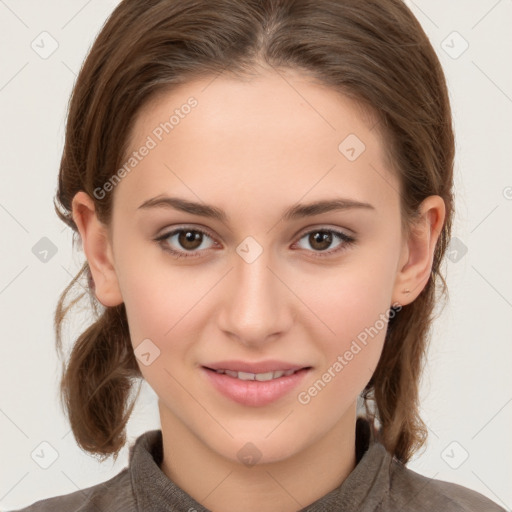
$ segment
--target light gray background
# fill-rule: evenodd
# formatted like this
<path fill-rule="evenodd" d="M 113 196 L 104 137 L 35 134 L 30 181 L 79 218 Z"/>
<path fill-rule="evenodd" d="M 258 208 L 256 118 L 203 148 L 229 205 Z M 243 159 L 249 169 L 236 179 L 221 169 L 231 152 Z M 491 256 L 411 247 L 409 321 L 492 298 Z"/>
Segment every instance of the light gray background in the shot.
<path fill-rule="evenodd" d="M 56 398 L 60 367 L 54 348 L 53 315 L 58 296 L 79 268 L 84 256 L 71 250 L 71 232 L 56 218 L 52 203 L 62 147 L 67 103 L 77 72 L 98 30 L 117 4 L 117 0 L 26 1 L 0 0 L 0 105 L 1 113 L 0 264 L 0 307 L 2 334 L 0 365 L 0 506 L 4 509 L 18 508 L 43 498 L 69 493 L 106 480 L 118 473 L 127 463 L 127 446 L 116 461 L 101 464 L 78 448 Z M 511 147 L 512 141 L 511 0 L 419 0 L 407 2 L 427 32 L 443 64 L 449 84 L 455 122 L 457 149 L 455 176 L 457 210 L 454 228 L 454 242 L 445 266 L 451 297 L 436 324 L 422 387 L 422 412 L 430 432 L 427 449 L 415 457 L 408 467 L 429 477 L 455 482 L 478 491 L 510 510 L 512 506 L 512 443 L 510 433 L 512 423 L 511 340 L 512 321 L 511 222 L 512 198 Z M 130 443 L 144 431 L 160 427 L 154 392 L 146 385 L 127 429 Z M 31 250 L 45 236 L 57 247 L 57 254 L 42 263 Z M 59 45 L 54 53 L 44 59 L 30 47 L 32 43 L 51 50 L 51 39 L 39 35 L 46 30 Z M 76 316 L 68 331 L 70 337 L 86 325 L 87 315 Z M 54 449 L 59 457 L 45 470 L 41 466 L 51 462 Z"/>

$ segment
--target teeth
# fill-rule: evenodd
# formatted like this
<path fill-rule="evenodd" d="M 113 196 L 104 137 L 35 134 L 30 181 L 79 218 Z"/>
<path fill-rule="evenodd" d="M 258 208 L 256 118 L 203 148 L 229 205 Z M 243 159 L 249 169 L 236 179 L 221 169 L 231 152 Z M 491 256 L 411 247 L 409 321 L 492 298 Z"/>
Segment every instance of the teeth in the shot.
<path fill-rule="evenodd" d="M 216 372 L 221 374 L 225 374 L 231 377 L 246 381 L 251 380 L 263 381 L 267 381 L 279 378 L 283 376 L 288 376 L 292 374 L 297 370 L 278 371 L 263 373 L 258 373 L 238 372 L 230 370 L 215 370 Z"/>
<path fill-rule="evenodd" d="M 255 380 L 262 381 L 266 381 L 278 378 L 283 376 L 285 372 L 281 371 L 277 371 L 275 372 L 270 372 L 258 374 L 255 374 Z"/>

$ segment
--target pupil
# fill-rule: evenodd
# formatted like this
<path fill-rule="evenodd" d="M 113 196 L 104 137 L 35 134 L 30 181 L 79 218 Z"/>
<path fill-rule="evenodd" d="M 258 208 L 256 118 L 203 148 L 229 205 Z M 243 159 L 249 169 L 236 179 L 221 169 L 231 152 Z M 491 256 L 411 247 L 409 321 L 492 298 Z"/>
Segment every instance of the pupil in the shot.
<path fill-rule="evenodd" d="M 332 238 L 332 234 L 328 232 L 322 231 L 318 232 L 316 232 L 313 236 L 314 243 L 320 243 L 321 247 L 319 248 L 323 249 L 327 248 L 331 244 Z M 311 245 L 314 246 L 314 244 Z"/>
<path fill-rule="evenodd" d="M 182 246 L 189 249 L 194 249 L 200 246 L 201 233 L 193 231 L 183 231 L 179 236 L 179 241 Z"/>

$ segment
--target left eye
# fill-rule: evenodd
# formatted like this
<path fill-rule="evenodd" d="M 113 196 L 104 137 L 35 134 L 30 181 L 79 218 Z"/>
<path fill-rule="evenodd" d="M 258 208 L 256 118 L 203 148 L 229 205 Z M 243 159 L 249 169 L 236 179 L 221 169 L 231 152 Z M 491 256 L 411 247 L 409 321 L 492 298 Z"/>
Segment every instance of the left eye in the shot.
<path fill-rule="evenodd" d="M 164 234 L 155 239 L 161 244 L 164 249 L 172 254 L 176 257 L 198 257 L 204 237 L 211 238 L 206 232 L 196 228 L 192 229 L 180 228 Z M 310 243 L 316 256 L 321 257 L 325 257 L 341 251 L 355 242 L 354 238 L 340 231 L 329 229 L 316 229 L 303 234 L 299 240 L 307 239 L 307 242 Z M 331 246 L 334 239 L 342 240 L 336 249 L 328 251 L 324 250 Z M 170 247 L 173 239 L 185 250 L 177 250 Z M 203 247 L 202 250 L 209 249 Z"/>
<path fill-rule="evenodd" d="M 314 248 L 313 252 L 318 253 L 314 256 L 326 257 L 343 250 L 354 243 L 356 239 L 340 231 L 329 229 L 315 229 L 304 234 L 300 240 L 307 238 L 307 242 L 311 244 Z M 329 247 L 336 238 L 342 242 L 334 249 L 327 251 L 323 250 Z"/>

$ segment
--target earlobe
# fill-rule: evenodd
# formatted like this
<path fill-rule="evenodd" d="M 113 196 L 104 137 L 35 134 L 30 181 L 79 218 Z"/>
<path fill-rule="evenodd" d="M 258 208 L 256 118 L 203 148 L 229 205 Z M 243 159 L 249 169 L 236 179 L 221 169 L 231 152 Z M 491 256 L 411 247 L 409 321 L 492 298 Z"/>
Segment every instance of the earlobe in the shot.
<path fill-rule="evenodd" d="M 393 301 L 405 305 L 413 302 L 425 287 L 431 275 L 434 256 L 436 245 L 442 230 L 445 218 L 445 203 L 440 196 L 434 195 L 426 198 L 420 205 L 420 215 L 411 228 L 410 235 L 403 245 L 400 264 L 396 278 L 393 294 Z"/>
<path fill-rule="evenodd" d="M 107 226 L 99 221 L 96 214 L 94 202 L 88 194 L 80 190 L 74 197 L 72 203 L 72 211 L 73 219 L 79 231 L 84 252 L 89 265 L 94 283 L 94 291 L 98 300 L 105 306 L 110 307 L 118 305 L 123 302 L 114 265 L 113 253 L 108 236 Z"/>

